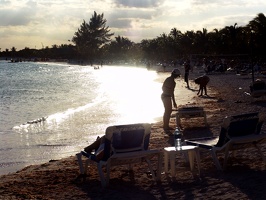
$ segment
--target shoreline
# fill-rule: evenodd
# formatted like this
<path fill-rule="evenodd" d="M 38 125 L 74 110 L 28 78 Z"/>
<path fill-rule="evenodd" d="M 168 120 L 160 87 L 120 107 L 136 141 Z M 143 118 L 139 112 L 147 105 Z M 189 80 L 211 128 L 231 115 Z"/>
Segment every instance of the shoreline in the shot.
<path fill-rule="evenodd" d="M 38 63 L 21 63 L 19 68 L 14 66 L 9 69 L 8 64 L 0 64 L 0 68 L 3 69 L 3 73 L 12 74 L 11 78 L 8 75 L 4 81 L 1 106 L 2 110 L 0 115 L 5 117 L 1 119 L 1 123 L 0 127 L 1 137 L 0 176 L 10 172 L 14 172 L 32 164 L 41 164 L 47 162 L 52 159 L 58 159 L 73 155 L 83 147 L 89 143 L 95 140 L 97 136 L 104 134 L 104 128 L 110 124 L 126 122 L 130 120 L 144 121 L 146 115 L 138 116 L 142 108 L 141 103 L 147 104 L 145 99 L 154 99 L 153 94 L 159 95 L 160 89 L 157 82 L 153 80 L 158 76 L 155 72 L 147 72 L 146 69 L 141 69 L 133 67 L 121 67 L 115 66 L 105 67 L 97 72 L 90 67 L 70 67 L 64 64 L 57 65 L 56 63 L 45 65 Z M 142 98 L 137 102 L 132 99 L 147 89 L 141 89 L 136 88 L 137 95 L 132 92 L 135 83 L 148 82 L 153 85 L 148 97 Z M 118 80 L 119 71 L 124 78 L 129 72 L 135 74 L 127 79 L 130 89 L 123 84 L 119 84 L 120 78 Z M 148 104 L 149 108 L 153 110 L 156 115 L 160 117 L 161 109 L 157 104 L 161 106 L 159 97 L 156 105 Z M 45 120 L 37 123 L 34 123 L 43 116 L 49 117 Z M 135 77 L 139 74 L 144 76 L 142 79 L 136 81 Z M 146 110 L 147 115 L 155 115 Z M 29 80 L 29 82 L 27 77 L 36 77 Z M 24 84 L 24 79 L 26 79 L 28 84 Z M 134 101 L 128 104 L 130 98 Z M 152 120 L 151 116 L 148 121 Z M 153 107 L 159 108 L 155 110 Z"/>
<path fill-rule="evenodd" d="M 265 165 L 258 155 L 256 149 L 247 149 L 238 154 L 237 159 L 233 158 L 230 161 L 230 165 L 225 172 L 218 172 L 215 167 L 210 155 L 201 155 L 201 176 L 193 176 L 187 168 L 187 166 L 183 159 L 179 160 L 180 168 L 178 168 L 177 177 L 173 180 L 169 180 L 163 174 L 161 183 L 157 184 L 151 178 L 147 176 L 147 166 L 144 164 L 133 167 L 134 178 L 133 181 L 127 172 L 125 167 L 119 167 L 111 170 L 111 175 L 110 186 L 102 190 L 98 175 L 95 167 L 91 167 L 89 171 L 91 176 L 84 181 L 80 181 L 76 179 L 79 172 L 75 156 L 59 160 L 55 160 L 39 165 L 34 165 L 26 167 L 18 172 L 0 176 L 0 197 L 6 199 L 117 199 L 216 199 L 265 199 L 266 176 Z M 214 74 L 208 76 L 212 79 L 207 87 L 209 96 L 198 97 L 193 89 L 193 98 L 186 104 L 203 106 L 206 112 L 207 116 L 208 127 L 204 127 L 204 121 L 196 119 L 181 120 L 184 137 L 189 138 L 206 134 L 218 135 L 222 121 L 225 116 L 251 112 L 261 112 L 266 113 L 266 98 L 258 99 L 254 99 L 245 94 L 251 81 L 250 75 L 244 76 L 238 76 L 234 74 Z M 173 142 L 173 136 L 165 134 L 162 128 L 162 121 L 152 124 L 152 132 L 150 142 L 150 149 L 162 149 L 167 146 L 172 146 Z M 171 126 L 175 127 L 174 111 L 171 118 Z M 265 143 L 262 150 L 266 156 L 266 147 Z M 197 85 L 191 84 L 191 87 L 196 90 Z M 262 129 L 266 133 L 265 124 Z M 190 80 L 194 77 L 191 75 Z M 178 95 L 176 99 L 178 102 Z"/>

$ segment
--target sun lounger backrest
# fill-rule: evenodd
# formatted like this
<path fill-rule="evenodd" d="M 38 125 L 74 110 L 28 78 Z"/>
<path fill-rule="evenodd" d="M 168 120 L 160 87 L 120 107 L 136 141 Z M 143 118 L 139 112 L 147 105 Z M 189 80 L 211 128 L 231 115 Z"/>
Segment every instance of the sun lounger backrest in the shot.
<path fill-rule="evenodd" d="M 251 83 L 250 88 L 251 92 L 258 90 L 266 90 L 266 83 L 264 81 L 260 80 L 257 80 L 253 83 Z"/>
<path fill-rule="evenodd" d="M 139 129 L 135 130 L 129 130 L 118 132 L 113 133 L 112 143 L 112 147 L 118 151 L 123 151 L 128 150 L 126 151 L 138 150 L 142 150 L 143 146 L 144 131 L 146 131 L 143 129 Z"/>
<path fill-rule="evenodd" d="M 254 134 L 256 133 L 257 123 L 258 125 L 259 118 L 252 118 L 248 119 L 244 119 L 236 121 L 232 121 L 229 126 L 227 132 L 227 136 L 231 138 L 232 137 L 236 137 L 249 135 Z"/>
<path fill-rule="evenodd" d="M 261 97 L 262 96 L 266 95 L 266 85 L 265 81 L 259 79 L 258 78 L 255 82 L 250 84 L 250 92 L 252 93 L 250 93 L 252 97 L 257 98 Z"/>
<path fill-rule="evenodd" d="M 260 134 L 261 127 L 263 122 L 259 113 L 247 113 L 249 114 L 245 114 L 228 117 L 225 118 L 223 123 L 217 144 L 214 146 L 220 147 L 227 143 L 230 139 L 230 138 L 244 136 L 254 134 Z"/>
<path fill-rule="evenodd" d="M 112 152 L 110 153 L 115 153 L 130 152 L 134 151 L 147 150 L 149 145 L 150 131 L 151 125 L 147 123 L 143 123 L 145 124 L 134 124 L 126 125 L 112 126 L 107 128 L 106 131 L 106 135 L 107 143 L 110 143 L 111 150 Z"/>

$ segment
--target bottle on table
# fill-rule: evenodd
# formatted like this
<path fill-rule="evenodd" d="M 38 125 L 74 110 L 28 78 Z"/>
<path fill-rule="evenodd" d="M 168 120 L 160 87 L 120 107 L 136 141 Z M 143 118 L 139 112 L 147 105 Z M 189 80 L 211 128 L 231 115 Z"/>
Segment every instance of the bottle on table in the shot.
<path fill-rule="evenodd" d="M 181 144 L 182 135 L 178 127 L 177 126 L 174 132 L 174 137 L 175 149 L 178 150 L 182 149 L 182 142 Z"/>

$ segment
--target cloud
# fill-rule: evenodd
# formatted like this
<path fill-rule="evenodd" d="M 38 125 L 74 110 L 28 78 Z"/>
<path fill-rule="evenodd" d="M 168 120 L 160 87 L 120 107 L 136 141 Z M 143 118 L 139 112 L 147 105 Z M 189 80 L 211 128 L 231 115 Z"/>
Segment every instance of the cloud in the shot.
<path fill-rule="evenodd" d="M 10 26 L 27 25 L 29 23 L 30 19 L 26 16 L 25 17 L 25 12 L 18 12 L 14 11 L 12 12 L 8 11 L 0 10 L 0 26 Z M 14 17 L 15 16 L 17 17 Z"/>
<path fill-rule="evenodd" d="M 122 10 L 118 12 L 112 12 L 112 14 L 110 15 L 108 15 L 108 17 L 122 19 L 152 19 L 152 17 L 155 13 L 154 11 L 142 10 Z"/>
<path fill-rule="evenodd" d="M 135 42 L 139 42 L 143 39 L 148 39 L 155 38 L 163 33 L 168 34 L 173 27 L 183 32 L 190 30 L 196 31 L 205 28 L 210 31 L 237 23 L 239 27 L 245 25 L 259 13 L 266 9 L 266 3 L 261 0 L 248 1 L 246 0 L 165 0 L 21 0 L 17 1 L 9 0 L 0 0 L 0 48 L 2 49 L 14 46 L 18 49 L 23 48 L 26 46 L 40 48 L 42 43 L 46 46 L 50 46 L 54 44 L 64 44 L 71 39 L 84 20 L 88 23 L 95 10 L 99 14 L 103 13 L 111 32 L 121 36 L 126 37 Z"/>
<path fill-rule="evenodd" d="M 1 7 L 6 5 L 10 5 L 11 3 L 11 1 L 9 0 L 0 0 L 0 5 Z"/>
<path fill-rule="evenodd" d="M 217 6 L 236 6 L 240 7 L 238 6 L 245 4 L 246 1 L 244 0 L 192 0 L 191 3 L 192 6 L 208 6 L 212 5 Z"/>
<path fill-rule="evenodd" d="M 109 25 L 113 28 L 131 28 L 131 24 L 132 20 L 128 19 L 114 19 L 107 21 L 109 22 L 108 25 Z"/>
<path fill-rule="evenodd" d="M 142 22 L 152 20 L 153 16 L 155 13 L 152 11 L 145 11 L 127 10 L 122 10 L 124 11 L 108 13 L 106 16 L 104 16 L 107 20 L 107 25 L 113 28 L 128 28 L 132 27 L 132 23 L 135 22 Z"/>
<path fill-rule="evenodd" d="M 117 6 L 128 7 L 145 8 L 153 7 L 157 7 L 163 3 L 165 1 L 163 0 L 116 0 L 114 1 Z"/>
<path fill-rule="evenodd" d="M 12 4 L 10 3 L 3 4 L 1 3 L 2 6 L 0 8 L 0 26 L 10 26 L 27 25 L 31 20 L 31 16 L 35 16 L 34 15 L 36 12 L 33 5 L 25 5 L 22 7 L 12 7 Z"/>

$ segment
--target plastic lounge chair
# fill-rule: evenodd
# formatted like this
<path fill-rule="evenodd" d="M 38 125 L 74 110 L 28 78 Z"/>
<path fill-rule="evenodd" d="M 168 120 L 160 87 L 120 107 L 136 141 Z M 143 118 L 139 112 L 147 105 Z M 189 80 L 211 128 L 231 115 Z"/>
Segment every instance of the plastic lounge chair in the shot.
<path fill-rule="evenodd" d="M 255 98 L 258 98 L 263 96 L 266 95 L 266 83 L 264 81 L 260 80 L 256 80 L 255 82 L 250 85 L 250 95 Z"/>
<path fill-rule="evenodd" d="M 150 171 L 154 180 L 159 181 L 161 172 L 161 154 L 159 150 L 149 150 L 149 142 L 151 130 L 151 125 L 147 123 L 143 123 L 141 124 L 133 124 L 125 125 L 111 126 L 107 128 L 105 133 L 104 154 L 103 158 L 99 161 L 95 160 L 95 156 L 86 155 L 86 152 L 81 152 L 77 154 L 78 162 L 81 175 L 82 174 L 87 174 L 87 170 L 89 163 L 97 165 L 98 171 L 100 178 L 102 186 L 104 187 L 109 185 L 110 172 L 110 168 L 114 166 L 121 165 L 128 165 L 131 170 L 132 168 L 131 164 L 138 163 L 145 161 L 148 165 Z M 158 159 L 157 168 L 157 176 L 156 176 L 151 164 L 151 160 L 150 159 L 156 155 Z M 86 156 L 86 160 L 84 166 L 83 163 L 82 156 Z M 105 178 L 103 170 L 104 165 L 106 168 L 106 178 Z"/>
<path fill-rule="evenodd" d="M 186 144 L 190 145 L 194 145 L 200 147 L 201 149 L 205 149 L 210 151 L 215 164 L 218 170 L 222 170 L 222 167 L 218 159 L 217 152 L 224 152 L 224 158 L 223 169 L 226 169 L 228 157 L 229 157 L 229 152 L 231 151 L 235 153 L 235 150 L 243 149 L 253 147 L 257 148 L 264 162 L 266 161 L 266 160 L 260 148 L 260 144 L 266 142 L 266 134 L 261 132 L 261 128 L 263 124 L 262 114 L 257 113 L 250 113 L 228 117 L 225 117 L 222 125 L 219 137 L 198 138 L 198 139 L 185 140 Z"/>
<path fill-rule="evenodd" d="M 191 118 L 200 117 L 204 117 L 204 122 L 207 127 L 207 121 L 206 112 L 205 112 L 203 107 L 181 107 L 183 108 L 179 108 L 176 113 L 176 124 L 178 128 L 180 125 L 181 118 Z"/>

